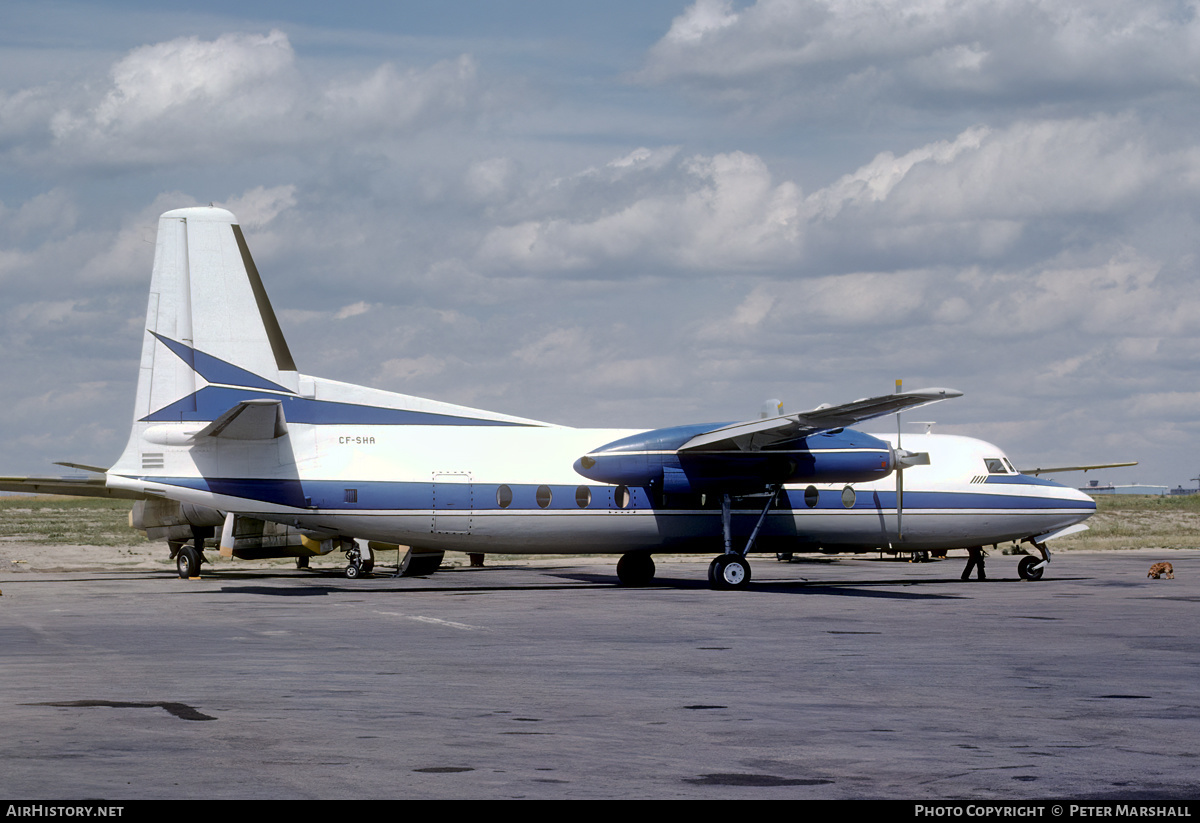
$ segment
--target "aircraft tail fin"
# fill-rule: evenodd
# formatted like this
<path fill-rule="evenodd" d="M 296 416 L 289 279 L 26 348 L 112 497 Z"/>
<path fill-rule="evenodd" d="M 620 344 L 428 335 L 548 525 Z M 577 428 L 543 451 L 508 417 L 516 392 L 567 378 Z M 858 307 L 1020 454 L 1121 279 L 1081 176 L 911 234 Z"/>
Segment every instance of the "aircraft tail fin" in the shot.
<path fill-rule="evenodd" d="M 334 423 L 396 425 L 547 425 L 536 421 L 299 374 L 234 214 L 211 206 L 168 211 L 160 217 L 131 435 L 122 456 L 108 471 L 108 483 L 142 491 L 141 478 L 186 473 L 252 474 L 264 477 L 295 458 L 283 442 L 291 426 Z"/>
<path fill-rule="evenodd" d="M 295 392 L 299 383 L 296 367 L 234 214 L 214 206 L 172 210 L 160 216 L 135 408 L 135 421 L 195 419 L 197 394 L 207 385 L 224 385 Z"/>

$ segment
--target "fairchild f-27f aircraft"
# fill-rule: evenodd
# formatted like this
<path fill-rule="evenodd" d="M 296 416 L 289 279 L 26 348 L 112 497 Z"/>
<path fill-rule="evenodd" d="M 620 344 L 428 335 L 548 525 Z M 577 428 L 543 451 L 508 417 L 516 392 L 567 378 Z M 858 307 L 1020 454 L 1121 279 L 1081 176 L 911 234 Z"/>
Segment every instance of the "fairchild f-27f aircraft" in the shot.
<path fill-rule="evenodd" d="M 1080 529 L 1096 507 L 1086 494 L 1018 471 L 995 445 L 967 437 L 925 434 L 905 438 L 865 434 L 850 426 L 961 395 L 950 388 L 907 391 L 744 422 L 692 425 L 652 430 L 577 429 L 309 376 L 297 370 L 235 215 L 216 207 L 171 210 L 160 217 L 132 427 L 126 449 L 112 467 L 85 482 L 59 478 L 2 478 L 0 489 L 124 497 L 137 500 L 130 523 L 169 544 L 181 577 L 197 576 L 206 541 L 219 535 L 220 553 L 241 558 L 306 557 L 345 550 L 350 578 L 371 570 L 373 550 L 408 545 L 408 572 L 430 573 L 448 549 L 470 553 L 621 553 L 617 576 L 625 585 L 644 585 L 654 578 L 653 552 L 713 553 L 708 579 L 715 589 L 738 589 L 751 581 L 750 551 L 937 551 L 1023 540 L 1041 553 L 1020 560 L 1020 577 L 1039 579 L 1050 558 L 1045 541 Z"/>

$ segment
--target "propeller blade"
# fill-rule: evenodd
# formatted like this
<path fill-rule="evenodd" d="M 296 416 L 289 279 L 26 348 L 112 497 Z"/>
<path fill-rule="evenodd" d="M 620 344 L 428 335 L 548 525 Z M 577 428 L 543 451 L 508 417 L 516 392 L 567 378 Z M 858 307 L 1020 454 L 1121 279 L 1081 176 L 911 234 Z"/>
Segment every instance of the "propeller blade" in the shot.
<path fill-rule="evenodd" d="M 903 497 L 903 465 L 899 455 L 905 454 L 902 448 L 901 414 L 896 412 L 897 434 L 895 457 L 896 490 L 897 510 L 896 516 L 897 530 L 897 543 L 902 542 L 903 538 L 902 523 Z M 895 392 L 899 395 L 902 391 L 902 379 L 895 379 Z"/>

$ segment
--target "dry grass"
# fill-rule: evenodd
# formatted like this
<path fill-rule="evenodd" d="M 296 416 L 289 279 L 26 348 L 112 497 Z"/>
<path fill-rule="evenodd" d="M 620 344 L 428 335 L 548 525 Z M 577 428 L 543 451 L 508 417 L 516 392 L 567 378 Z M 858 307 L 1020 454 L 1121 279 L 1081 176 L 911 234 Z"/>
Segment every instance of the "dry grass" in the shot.
<path fill-rule="evenodd" d="M 0 498 L 0 541 L 17 541 L 44 545 L 131 546 L 145 545 L 147 541 L 143 534 L 127 525 L 131 506 L 130 501 L 80 497 L 50 496 L 13 496 Z"/>
<path fill-rule="evenodd" d="M 1076 549 L 1099 550 L 1117 550 L 1151 548 L 1174 549 L 1200 549 L 1200 495 L 1158 497 L 1154 496 L 1097 495 L 1097 513 L 1087 521 L 1088 531 L 1053 541 L 1052 548 L 1059 551 Z"/>

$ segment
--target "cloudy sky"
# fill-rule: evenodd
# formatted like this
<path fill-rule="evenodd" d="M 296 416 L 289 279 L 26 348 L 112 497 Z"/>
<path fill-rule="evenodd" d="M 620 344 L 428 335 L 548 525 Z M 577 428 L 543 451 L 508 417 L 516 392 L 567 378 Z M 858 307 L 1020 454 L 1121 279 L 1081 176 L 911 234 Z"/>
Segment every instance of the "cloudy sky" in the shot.
<path fill-rule="evenodd" d="M 1101 480 L 1185 485 L 1200 472 L 1200 287 L 1200 23 L 1195 2 L 1020 0 L 981 3 L 869 0 L 644 0 L 586 5 L 534 0 L 409 3 L 206 2 L 202 8 L 127 0 L 93 3 L 5 1 L 0 18 L 0 473 L 57 473 L 53 460 L 109 465 L 127 438 L 158 213 L 210 201 L 237 213 L 302 372 L 572 425 L 646 427 L 754 417 L 767 397 L 795 410 L 891 391 L 897 377 L 908 387 L 950 386 L 966 396 L 910 415 L 1000 444 L 1020 466 L 1140 459 L 1138 469 L 1100 472 Z"/>

